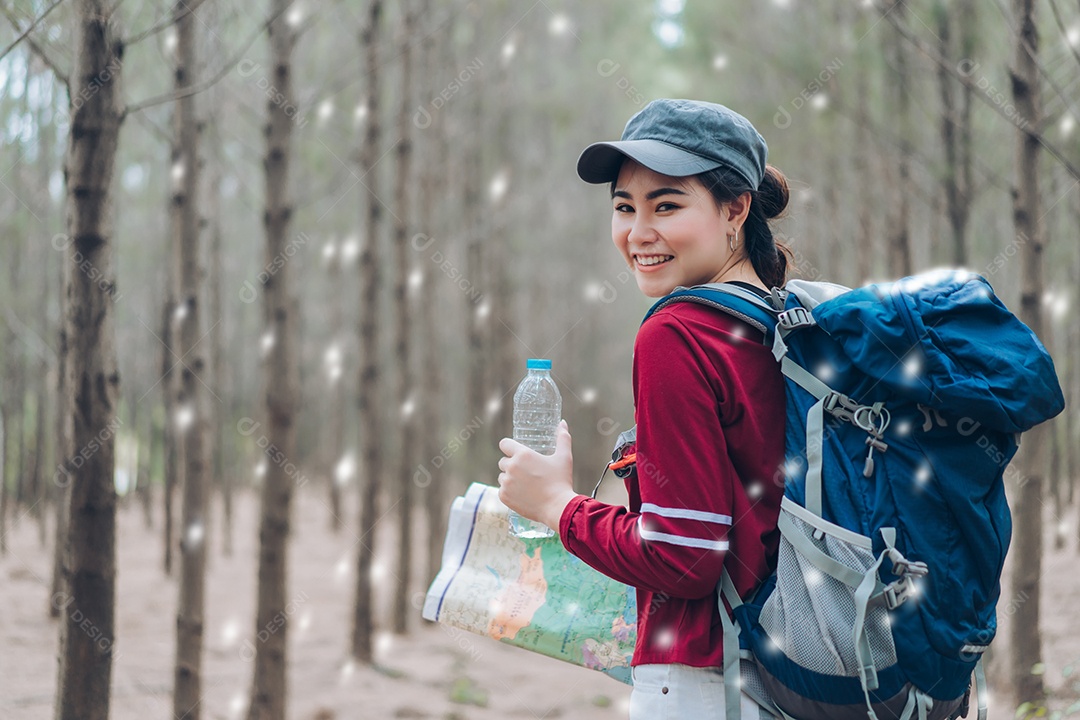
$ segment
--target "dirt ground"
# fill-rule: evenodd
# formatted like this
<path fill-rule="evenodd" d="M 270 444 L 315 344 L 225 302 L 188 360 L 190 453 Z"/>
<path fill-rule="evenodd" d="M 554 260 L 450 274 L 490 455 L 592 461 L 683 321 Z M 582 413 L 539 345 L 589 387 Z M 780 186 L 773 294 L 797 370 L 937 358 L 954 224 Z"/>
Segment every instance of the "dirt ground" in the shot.
<path fill-rule="evenodd" d="M 604 676 L 482 638 L 423 623 L 416 608 L 408 636 L 379 635 L 376 668 L 357 666 L 347 658 L 354 579 L 355 508 L 347 504 L 345 528 L 336 536 L 328 528 L 329 511 L 319 488 L 310 486 L 297 496 L 290 560 L 289 717 L 299 720 L 338 720 L 397 718 L 492 719 L 496 718 L 610 720 L 626 717 L 629 688 Z M 117 654 L 113 672 L 111 717 L 117 720 L 145 720 L 170 717 L 176 596 L 175 580 L 162 574 L 161 518 L 147 531 L 140 508 L 133 503 L 120 507 L 118 530 Z M 3 720 L 42 720 L 51 717 L 56 682 L 58 622 L 47 617 L 49 550 L 40 546 L 35 522 L 28 515 L 10 527 L 8 555 L 0 559 L 0 715 Z M 248 493 L 236 501 L 234 553 L 223 556 L 220 532 L 212 533 L 207 588 L 203 718 L 229 720 L 243 717 L 251 679 L 256 575 L 257 497 Z M 1064 550 L 1053 550 L 1050 533 L 1059 523 L 1048 517 L 1042 612 L 1047 684 L 1060 717 L 1080 717 L 1080 630 L 1075 513 L 1065 522 L 1068 541 Z M 384 578 L 381 617 L 389 618 L 387 599 L 394 582 L 393 524 L 386 522 L 378 539 L 376 576 Z M 1007 699 L 991 687 L 991 718 L 1003 718 Z M 995 666 L 1003 664 L 1008 652 L 1004 642 L 996 642 Z M 1009 593 L 1005 590 L 999 608 L 1004 626 Z M 418 569 L 415 585 L 418 594 L 425 588 Z M 216 532 L 221 515 L 215 511 L 213 527 Z"/>
<path fill-rule="evenodd" d="M 377 641 L 377 668 L 357 666 L 347 658 L 355 577 L 356 512 L 350 503 L 339 536 L 328 530 L 329 509 L 321 491 L 310 486 L 297 495 L 290 559 L 289 717 L 301 720 L 339 720 L 395 718 L 450 718 L 476 720 L 503 718 L 574 718 L 608 720 L 625 717 L 629 687 L 599 674 L 486 639 L 426 623 L 420 617 L 420 594 L 416 598 L 410 635 L 381 634 Z M 175 580 L 162 573 L 161 517 L 148 532 L 140 508 L 132 502 L 120 508 L 118 519 L 118 572 L 116 654 L 113 671 L 111 717 L 117 720 L 145 720 L 170 717 L 177 590 Z M 8 555 L 0 559 L 0 715 L 1 720 L 41 720 L 52 717 L 57 671 L 58 621 L 48 619 L 50 550 L 40 547 L 36 523 L 27 515 L 9 529 Z M 244 717 L 251 680 L 256 578 L 258 498 L 252 493 L 237 498 L 233 555 L 223 556 L 220 532 L 211 537 L 207 586 L 203 718 L 225 720 Z M 384 578 L 380 617 L 389 619 L 389 594 L 395 582 L 394 524 L 386 521 L 378 538 L 376 576 Z M 414 583 L 417 594 L 427 589 L 419 572 Z M 221 515 L 215 508 L 212 527 L 217 528 Z"/>

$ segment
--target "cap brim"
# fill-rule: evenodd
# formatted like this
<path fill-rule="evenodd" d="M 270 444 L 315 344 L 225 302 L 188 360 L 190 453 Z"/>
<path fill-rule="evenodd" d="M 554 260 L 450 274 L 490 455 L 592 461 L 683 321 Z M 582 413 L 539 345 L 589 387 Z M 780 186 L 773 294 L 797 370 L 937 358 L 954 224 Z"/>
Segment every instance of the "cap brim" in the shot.
<path fill-rule="evenodd" d="M 628 157 L 658 173 L 675 177 L 685 177 L 717 168 L 721 163 L 697 155 L 659 140 L 641 139 L 594 143 L 583 151 L 577 162 L 577 172 L 584 181 L 591 183 L 605 183 L 616 180 L 623 160 Z"/>

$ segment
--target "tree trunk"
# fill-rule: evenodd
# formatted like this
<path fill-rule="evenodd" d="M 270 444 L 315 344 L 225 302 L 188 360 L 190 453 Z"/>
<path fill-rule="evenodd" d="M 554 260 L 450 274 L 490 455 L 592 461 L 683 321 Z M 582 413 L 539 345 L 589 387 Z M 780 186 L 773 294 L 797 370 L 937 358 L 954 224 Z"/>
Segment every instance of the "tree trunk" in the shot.
<path fill-rule="evenodd" d="M 0 556 L 7 556 L 7 545 L 6 541 L 9 494 L 8 489 L 7 455 L 8 406 L 6 401 L 0 401 Z M 54 616 L 58 615 L 58 609 L 56 613 L 50 613 Z"/>
<path fill-rule="evenodd" d="M 912 141 L 911 122 L 911 82 L 909 66 L 909 52 L 904 40 L 896 33 L 892 33 L 893 57 L 893 72 L 887 82 L 893 93 L 893 101 L 898 125 L 897 132 L 900 142 L 896 164 L 898 175 L 898 196 L 897 209 L 892 221 L 887 253 L 890 274 L 900 276 L 910 275 L 913 267 L 911 244 L 911 166 L 909 145 Z M 906 25 L 907 6 L 904 0 L 892 0 L 892 5 L 886 12 L 895 13 L 896 23 Z"/>
<path fill-rule="evenodd" d="M 209 333 L 212 386 L 217 396 L 217 401 L 211 404 L 212 446 L 210 453 L 212 460 L 212 475 L 221 489 L 223 505 L 222 532 L 222 548 L 225 556 L 231 556 L 233 545 L 233 474 L 225 472 L 224 445 L 221 439 L 225 437 L 223 398 L 230 396 L 225 387 L 225 372 L 222 325 L 224 317 L 222 298 L 222 233 L 220 200 L 221 188 L 221 167 L 216 158 L 220 157 L 220 147 L 215 147 L 215 158 L 208 189 L 209 209 L 209 258 L 207 275 L 209 315 L 214 321 Z"/>
<path fill-rule="evenodd" d="M 1076 323 L 1065 323 L 1068 339 L 1069 375 L 1068 403 L 1066 407 L 1070 417 L 1069 423 L 1070 429 L 1066 445 L 1068 451 L 1069 505 L 1076 497 L 1077 477 L 1080 473 L 1080 423 L 1077 418 L 1077 403 L 1080 403 L 1080 326 Z M 1080 242 L 1072 244 L 1072 267 L 1069 273 L 1069 287 L 1080 288 Z M 1077 192 L 1072 193 L 1072 227 L 1080 229 L 1080 184 L 1073 189 Z M 1077 539 L 1080 540 L 1080 518 L 1077 520 Z M 1076 551 L 1080 552 L 1080 542 L 1078 542 Z"/>
<path fill-rule="evenodd" d="M 434 278 L 423 281 L 420 308 L 421 335 L 425 340 L 423 351 L 422 396 L 423 428 L 421 435 L 425 443 L 423 471 L 416 474 L 418 484 L 425 488 L 425 503 L 428 535 L 426 580 L 430 583 L 434 579 L 440 568 L 448 511 L 444 504 L 443 486 L 447 481 L 447 475 L 426 464 L 439 453 L 442 435 L 440 405 L 442 398 L 442 379 L 439 336 L 435 320 L 435 313 L 439 283 Z M 423 134 L 425 153 L 421 166 L 419 214 L 419 226 L 424 233 L 434 232 L 435 179 L 445 172 L 447 148 L 445 120 L 437 116 Z M 429 107 L 434 94 L 434 78 L 438 77 L 434 44 L 436 38 L 452 36 L 452 30 L 448 29 L 443 33 L 430 32 L 425 35 L 422 66 L 424 75 L 428 80 L 429 89 L 424 100 L 424 107 Z M 431 10 L 431 0 L 424 0 L 419 14 L 432 27 L 436 27 Z M 437 477 L 432 475 L 433 470 L 440 473 Z"/>
<path fill-rule="evenodd" d="M 172 569 L 174 530 L 173 500 L 178 479 L 183 473 L 183 458 L 178 438 L 176 418 L 176 377 L 173 372 L 176 342 L 174 342 L 173 321 L 176 305 L 176 262 L 174 257 L 169 263 L 166 297 L 163 301 L 161 335 L 163 344 L 162 351 L 162 386 L 165 418 L 162 430 L 163 450 L 164 485 L 162 494 L 164 521 L 163 526 L 164 544 L 163 568 L 166 575 L 171 575 Z"/>
<path fill-rule="evenodd" d="M 1059 550 L 1064 548 L 1066 539 L 1066 528 L 1063 522 L 1065 510 L 1063 495 L 1064 480 L 1063 475 L 1064 469 L 1062 461 L 1066 453 L 1065 440 L 1065 434 L 1068 428 L 1066 420 L 1067 412 L 1052 421 L 1047 431 L 1050 436 L 1050 452 L 1048 476 L 1050 481 L 1053 505 L 1054 528 L 1052 528 L 1054 540 L 1054 548 Z"/>
<path fill-rule="evenodd" d="M 399 425 L 401 432 L 398 473 L 398 567 L 393 608 L 393 628 L 395 633 L 403 634 L 407 631 L 409 610 L 412 606 L 409 591 L 413 559 L 412 536 L 414 470 L 417 458 L 417 437 L 415 385 L 410 337 L 413 320 L 408 286 L 412 268 L 407 222 L 412 216 L 410 207 L 411 193 L 412 117 L 415 110 L 412 91 L 412 77 L 413 53 L 410 42 L 415 22 L 415 9 L 412 1 L 402 0 L 402 13 L 400 98 L 397 119 L 398 138 L 394 196 L 395 208 L 394 242 L 397 267 L 397 278 L 394 290 L 396 335 L 395 361 L 399 369 L 396 408 L 399 413 Z"/>
<path fill-rule="evenodd" d="M 47 463 L 42 456 L 42 478 L 44 498 L 51 506 L 53 521 L 53 541 L 54 559 L 60 508 L 66 496 L 54 476 L 55 470 L 63 459 L 62 440 L 58 433 L 60 422 L 58 393 L 62 383 L 61 375 L 64 371 L 58 354 L 54 354 L 51 359 L 43 397 L 43 419 L 52 420 L 48 434 L 52 436 Z M 40 246 L 43 255 L 42 268 L 45 278 L 41 284 L 40 311 L 42 319 L 40 336 L 47 337 L 63 324 L 64 313 L 63 306 L 64 285 L 63 272 L 65 258 L 56 253 L 52 247 Z M 55 168 L 57 139 L 54 133 L 38 133 L 37 183 L 46 188 Z M 48 104 L 38 103 L 35 121 L 40 128 L 48 124 L 52 95 L 50 91 Z M 38 205 L 38 215 L 51 221 L 60 221 L 46 196 Z M 51 599 L 55 578 L 51 578 L 48 607 L 50 616 L 55 617 Z M 50 314 L 50 299 L 57 302 L 56 326 Z M 31 68 L 41 59 L 32 55 Z M 52 72 L 42 62 L 41 71 L 47 73 Z M 52 271 L 54 262 L 60 271 L 54 275 Z M 47 516 L 47 508 L 42 508 Z"/>
<path fill-rule="evenodd" d="M 70 342 L 72 445 L 75 450 L 97 447 L 81 465 L 66 468 L 71 484 L 69 519 L 70 574 L 68 591 L 54 600 L 63 607 L 56 720 L 107 720 L 114 639 L 115 581 L 115 524 L 114 449 L 119 378 L 114 349 L 113 309 L 115 288 L 111 266 L 111 188 L 121 120 L 120 84 L 122 48 L 107 0 L 81 0 L 77 5 L 74 72 L 70 118 L 66 164 L 68 242 L 65 262 L 89 263 L 98 273 L 68 272 L 66 328 Z M 92 84 L 96 92 L 82 92 Z"/>
<path fill-rule="evenodd" d="M 341 364 L 345 346 L 343 340 L 344 336 L 343 303 L 345 299 L 345 285 L 343 281 L 343 244 L 339 244 L 329 261 L 328 272 L 328 284 L 335 291 L 329 310 L 333 341 L 331 346 L 336 357 L 326 362 L 331 395 L 330 426 L 327 430 L 329 450 L 325 459 L 328 469 L 326 473 L 330 508 L 329 527 L 334 534 L 340 533 L 342 525 L 342 487 L 348 480 L 344 473 L 346 406 L 345 388 L 341 378 Z"/>
<path fill-rule="evenodd" d="M 175 317 L 179 338 L 178 351 L 180 379 L 178 386 L 176 423 L 184 459 L 180 544 L 180 567 L 173 707 L 174 716 L 197 720 L 201 715 L 202 685 L 201 667 L 204 625 L 205 581 L 209 458 L 207 452 L 208 406 L 203 378 L 206 374 L 205 354 L 201 344 L 203 316 L 200 287 L 202 278 L 198 205 L 199 179 L 199 130 L 195 104 L 196 94 L 177 99 L 174 114 L 174 141 L 172 157 L 172 242 L 179 269 L 178 312 Z M 174 7 L 177 43 L 176 47 L 175 90 L 181 91 L 191 85 L 196 64 L 196 16 L 188 11 L 186 0 L 179 0 Z"/>
<path fill-rule="evenodd" d="M 856 131 L 857 147 L 862 150 L 853 154 L 853 168 L 858 190 L 858 219 L 859 239 L 855 248 L 857 275 L 856 286 L 867 283 L 877 271 L 874 260 L 879 254 L 874 250 L 880 245 L 874 230 L 874 202 L 873 191 L 876 183 L 870 181 L 870 153 L 877 145 L 870 140 L 869 125 L 866 103 L 860 101 L 857 105 L 857 127 Z M 861 62 L 853 69 L 856 74 L 856 96 L 862 98 L 868 97 L 868 71 Z M 808 279 L 815 280 L 825 279 L 817 276 Z"/>
<path fill-rule="evenodd" d="M 138 441 L 138 461 L 136 474 L 137 480 L 136 490 L 144 518 L 144 528 L 149 531 L 154 527 L 152 507 L 152 478 L 153 456 L 155 444 L 154 417 L 154 406 L 152 403 L 140 413 L 140 420 L 136 430 Z"/>
<path fill-rule="evenodd" d="M 1039 225 L 1041 211 L 1038 184 L 1039 141 L 1029 130 L 1040 126 L 1039 86 L 1035 54 L 1039 48 L 1034 13 L 1034 0 L 1013 0 L 1014 27 L 1019 28 L 1010 75 L 1013 99 L 1022 125 L 1017 131 L 1016 160 L 1016 179 L 1013 191 L 1013 217 L 1022 265 L 1020 317 L 1037 336 L 1043 336 L 1041 302 L 1043 292 L 1042 261 L 1043 242 Z M 1017 459 L 1021 480 L 1015 499 L 1015 511 L 1012 595 L 1026 599 L 1018 608 L 1011 625 L 1012 678 L 1018 701 L 1041 704 L 1044 696 L 1043 675 L 1035 667 L 1043 662 L 1040 629 L 1040 577 L 1042 561 L 1042 532 L 1043 482 L 1047 426 L 1043 424 L 1026 433 Z M 1025 48 L 1025 44 L 1033 50 L 1030 54 Z"/>
<path fill-rule="evenodd" d="M 469 418 L 480 417 L 488 420 L 485 394 L 490 376 L 490 358 L 487 354 L 490 316 L 492 311 L 490 298 L 474 298 L 471 293 L 463 293 L 467 323 L 468 368 L 467 389 L 467 414 Z M 484 214 L 481 204 L 481 187 L 483 183 L 482 141 L 478 135 L 474 135 L 474 142 L 463 162 L 463 204 L 467 276 L 475 287 L 486 287 L 488 277 L 484 263 L 482 226 Z M 484 450 L 489 432 L 483 429 L 476 438 L 466 446 L 466 477 L 476 477 L 490 454 Z M 473 93 L 471 117 L 483 118 L 482 92 L 478 89 Z"/>
<path fill-rule="evenodd" d="M 16 371 L 12 384 L 15 390 L 15 406 L 17 410 L 16 436 L 17 440 L 15 449 L 17 458 L 15 482 L 15 501 L 17 512 L 19 507 L 26 504 L 28 495 L 27 466 L 27 459 L 28 455 L 26 439 L 26 390 L 24 384 L 26 376 L 23 366 L 23 361 L 22 357 L 16 357 Z M 16 519 L 17 524 L 23 513 L 19 513 Z"/>
<path fill-rule="evenodd" d="M 20 471 L 17 461 L 12 463 L 12 458 L 18 458 L 22 453 L 22 440 L 20 428 L 23 424 L 22 402 L 24 394 L 21 369 L 21 353 L 15 351 L 16 341 L 13 323 L 3 322 L 0 326 L 0 341 L 6 350 L 3 367 L 5 381 L 0 389 L 0 407 L 2 407 L 5 445 L 3 449 L 4 463 L 0 470 L 0 549 L 0 555 L 6 555 L 9 524 L 10 506 L 13 500 L 17 504 L 19 499 Z M 7 286 L 14 292 L 13 303 L 20 297 L 18 291 L 22 277 L 21 258 L 22 254 L 21 243 L 13 243 L 7 268 L 8 280 Z M 13 478 L 8 468 L 12 466 L 15 473 Z"/>
<path fill-rule="evenodd" d="M 520 378 L 522 367 L 519 355 L 520 339 L 506 326 L 521 327 L 515 308 L 517 294 L 512 286 L 508 241 L 485 242 L 488 259 L 489 278 L 492 289 L 490 301 L 492 312 L 487 321 L 487 344 L 483 355 L 489 364 L 484 393 L 495 412 L 486 413 L 482 447 L 489 450 L 482 458 L 484 463 L 478 470 L 480 478 L 485 476 L 493 468 L 497 471 L 497 458 L 490 451 L 497 448 L 497 438 L 513 435 L 513 392 Z M 496 171 L 504 178 L 515 180 L 509 161 L 519 156 L 513 145 L 511 107 L 504 103 L 493 108 L 496 123 L 492 137 L 492 155 L 508 163 Z M 510 239 L 515 231 L 512 199 L 518 195 L 506 193 L 500 197 L 492 196 L 492 208 L 489 214 L 492 226 L 483 235 L 474 237 L 479 245 L 485 237 Z M 502 61 L 495 68 L 495 97 L 511 97 L 517 76 L 513 75 L 508 63 Z M 552 373 L 557 383 L 561 381 L 560 374 L 572 370 L 556 366 Z M 536 15 L 522 21 L 538 23 L 540 16 Z M 547 28 L 534 26 L 536 32 L 540 37 Z"/>
<path fill-rule="evenodd" d="M 45 410 L 47 402 L 46 382 L 49 372 L 43 368 L 38 371 L 34 393 L 35 403 L 35 415 L 34 444 L 32 459 L 31 477 L 33 510 L 38 530 L 39 545 L 44 548 L 46 544 L 46 517 L 47 501 L 44 469 L 45 465 L 46 441 L 45 422 L 46 414 Z"/>
<path fill-rule="evenodd" d="M 377 401 L 380 366 L 378 350 L 379 334 L 379 294 L 381 282 L 377 261 L 380 256 L 377 249 L 381 226 L 380 184 L 377 171 L 368 172 L 379 158 L 380 132 L 379 114 L 380 74 L 379 40 L 382 0 L 369 0 L 368 21 L 361 34 L 361 47 L 364 60 L 362 73 L 368 80 L 367 96 L 366 133 L 360 152 L 360 172 L 365 174 L 368 193 L 366 222 L 360 261 L 361 283 L 361 308 L 360 329 L 361 355 L 358 400 L 362 453 L 360 478 L 363 491 L 360 506 L 359 530 L 361 539 L 358 550 L 355 603 L 351 644 L 351 656 L 364 663 L 372 663 L 372 640 L 374 628 L 371 571 L 376 541 L 374 531 L 378 517 L 377 511 L 382 469 L 382 413 Z"/>
<path fill-rule="evenodd" d="M 267 469 L 262 490 L 256 631 L 255 664 L 248 720 L 284 720 L 287 706 L 287 638 L 289 623 L 287 604 L 287 565 L 296 433 L 295 423 L 299 389 L 299 355 L 296 341 L 297 309 L 290 296 L 291 263 L 285 261 L 276 272 L 263 277 L 263 322 L 273 341 L 266 358 L 265 391 L 267 427 Z M 266 236 L 265 266 L 270 267 L 274 258 L 287 257 L 292 206 L 288 195 L 293 121 L 287 110 L 294 107 L 291 55 L 295 40 L 284 12 L 291 0 L 272 0 L 275 19 L 269 27 L 274 83 L 281 97 L 267 102 L 264 229 Z"/>
<path fill-rule="evenodd" d="M 967 231 L 971 208 L 972 135 L 971 112 L 972 90 L 970 86 L 956 82 L 945 64 L 938 64 L 938 81 L 942 107 L 941 137 L 945 156 L 943 186 L 952 239 L 951 262 L 958 267 L 966 266 L 969 261 Z M 940 1 L 935 9 L 938 19 L 939 52 L 942 58 L 973 58 L 975 39 L 975 9 L 972 0 L 960 0 L 954 5 Z M 951 37 L 954 25 L 961 32 L 959 53 L 953 52 Z M 956 23 L 950 16 L 956 12 Z"/>

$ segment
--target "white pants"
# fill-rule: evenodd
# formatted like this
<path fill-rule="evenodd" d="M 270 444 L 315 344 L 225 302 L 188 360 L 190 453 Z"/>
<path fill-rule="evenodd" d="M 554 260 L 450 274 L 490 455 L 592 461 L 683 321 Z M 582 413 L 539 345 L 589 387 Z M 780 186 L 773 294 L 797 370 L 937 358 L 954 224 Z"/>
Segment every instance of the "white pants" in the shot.
<path fill-rule="evenodd" d="M 724 720 L 726 715 L 725 686 L 721 668 L 699 668 L 678 664 L 647 664 L 632 667 L 633 688 L 630 698 L 629 720 Z M 743 691 L 741 697 L 742 720 L 760 720 L 774 717 Z"/>

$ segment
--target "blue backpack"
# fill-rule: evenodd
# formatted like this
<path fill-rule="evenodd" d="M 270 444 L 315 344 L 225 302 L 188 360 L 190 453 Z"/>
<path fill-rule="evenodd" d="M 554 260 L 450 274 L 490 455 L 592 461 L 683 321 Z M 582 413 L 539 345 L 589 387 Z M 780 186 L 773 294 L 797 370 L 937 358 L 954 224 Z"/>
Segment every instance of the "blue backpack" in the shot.
<path fill-rule="evenodd" d="M 766 300 L 734 284 L 681 287 L 657 302 L 646 317 L 674 301 L 705 303 L 761 329 L 786 378 L 786 462 L 775 478 L 786 485 L 779 518 L 780 542 L 776 571 L 749 600 L 739 599 L 725 571 L 718 590 L 720 615 L 725 627 L 724 652 L 728 718 L 739 718 L 739 687 L 784 718 L 835 720 L 878 717 L 935 720 L 966 715 L 973 675 L 980 720 L 986 713 L 981 657 L 995 635 L 999 580 L 1012 530 L 1002 477 L 1018 446 L 1020 433 L 1060 413 L 1064 401 L 1051 358 L 1036 336 L 998 300 L 986 279 L 962 270 L 940 270 L 852 290 L 834 284 L 793 280 Z"/>

